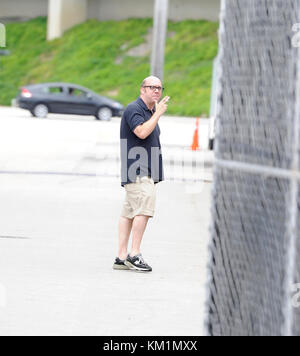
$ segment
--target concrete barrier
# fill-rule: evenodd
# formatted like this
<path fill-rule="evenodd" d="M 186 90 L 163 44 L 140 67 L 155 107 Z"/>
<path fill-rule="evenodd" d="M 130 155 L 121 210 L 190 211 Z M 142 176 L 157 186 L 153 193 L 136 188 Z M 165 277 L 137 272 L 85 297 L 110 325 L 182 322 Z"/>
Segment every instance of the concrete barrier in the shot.
<path fill-rule="evenodd" d="M 7 303 L 7 291 L 5 286 L 0 282 L 0 308 L 5 308 Z"/>
<path fill-rule="evenodd" d="M 6 29 L 4 24 L 0 23 L 0 47 L 6 47 Z"/>

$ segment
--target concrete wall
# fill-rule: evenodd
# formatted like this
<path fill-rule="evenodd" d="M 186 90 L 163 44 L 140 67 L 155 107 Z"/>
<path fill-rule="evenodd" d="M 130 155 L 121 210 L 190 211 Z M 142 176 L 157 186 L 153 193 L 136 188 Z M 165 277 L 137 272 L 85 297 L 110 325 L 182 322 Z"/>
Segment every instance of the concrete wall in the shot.
<path fill-rule="evenodd" d="M 219 21 L 220 4 L 220 0 L 169 0 L 169 19 L 177 21 L 188 19 L 204 19 L 212 21 Z"/>
<path fill-rule="evenodd" d="M 15 20 L 24 20 L 40 16 L 48 16 L 48 23 L 47 38 L 50 40 L 61 36 L 64 31 L 79 23 L 83 22 L 87 19 L 94 18 L 101 21 L 108 20 L 121 20 L 129 18 L 148 18 L 153 16 L 154 0 L 0 0 L 0 23 L 6 23 Z M 219 19 L 220 0 L 169 0 L 169 19 L 177 21 L 188 19 L 205 19 L 215 21 Z"/>
<path fill-rule="evenodd" d="M 120 20 L 134 17 L 135 18 L 153 17 L 154 0 L 88 0 L 88 18 L 95 18 L 101 20 Z M 177 21 L 188 19 L 205 19 L 213 21 L 219 21 L 220 0 L 169 0 L 169 19 Z"/>
<path fill-rule="evenodd" d="M 40 16 L 46 16 L 48 9 L 48 0 L 0 0 L 0 18 L 32 18 Z"/>
<path fill-rule="evenodd" d="M 48 22 L 47 39 L 50 40 L 61 36 L 64 32 L 66 30 L 72 27 L 77 24 L 81 23 L 85 21 L 87 17 L 87 0 L 49 0 L 48 14 Z"/>
<path fill-rule="evenodd" d="M 62 0 L 62 14 L 63 12 L 62 27 L 63 31 L 66 29 L 70 28 L 79 23 L 86 21 L 87 17 L 87 0 Z"/>
<path fill-rule="evenodd" d="M 138 18 L 149 17 L 153 16 L 153 0 L 87 0 L 87 18 L 95 18 L 101 20 L 116 20 L 125 19 L 133 17 Z M 198 19 L 202 18 L 214 21 L 218 21 L 220 5 L 220 0 L 169 0 L 169 18 L 178 21 L 186 19 Z M 10 17 L 29 18 L 40 16 L 46 16 L 48 12 L 48 0 L 0 0 L 0 18 Z M 69 0 L 63 0 L 64 5 L 69 9 Z M 69 23 L 68 17 L 71 18 L 71 12 L 65 17 L 65 21 Z"/>
<path fill-rule="evenodd" d="M 109 20 L 121 20 L 131 18 L 137 18 L 152 17 L 154 4 L 153 0 L 95 0 L 88 0 L 88 18 L 94 18 L 98 19 L 102 21 Z"/>

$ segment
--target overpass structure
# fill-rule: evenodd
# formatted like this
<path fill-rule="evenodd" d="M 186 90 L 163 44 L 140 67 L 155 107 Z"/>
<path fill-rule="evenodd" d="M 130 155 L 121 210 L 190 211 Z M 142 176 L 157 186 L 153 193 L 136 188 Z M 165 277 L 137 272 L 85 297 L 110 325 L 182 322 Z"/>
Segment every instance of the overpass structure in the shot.
<path fill-rule="evenodd" d="M 153 17 L 154 5 L 154 0 L 25 0 L 21 1 L 15 0 L 1 0 L 0 5 L 0 23 L 4 23 L 21 20 L 25 20 L 39 16 L 48 16 L 47 40 L 51 40 L 60 37 L 66 30 L 89 19 L 94 18 L 101 21 L 112 20 L 121 20 L 131 18 L 148 18 Z M 220 0 L 169 0 L 169 20 L 180 21 L 188 19 L 204 19 L 218 22 L 220 6 Z"/>

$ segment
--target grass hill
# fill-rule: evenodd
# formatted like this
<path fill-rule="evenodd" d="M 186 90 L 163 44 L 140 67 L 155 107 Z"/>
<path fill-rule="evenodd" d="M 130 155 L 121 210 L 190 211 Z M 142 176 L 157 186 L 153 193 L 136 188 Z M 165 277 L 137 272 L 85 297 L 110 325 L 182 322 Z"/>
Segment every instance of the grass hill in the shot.
<path fill-rule="evenodd" d="M 100 22 L 96 20 L 90 20 L 67 31 L 62 38 L 47 42 L 46 37 L 47 18 L 41 17 L 27 22 L 6 25 L 7 37 L 7 49 L 11 50 L 11 55 L 7 57 L 0 57 L 0 105 L 10 105 L 11 99 L 15 97 L 21 85 L 42 82 L 61 81 L 79 84 L 89 88 L 100 94 L 114 98 L 125 105 L 134 100 L 139 94 L 139 85 L 144 78 L 149 75 L 150 67 L 150 48 L 146 47 L 151 45 L 151 35 L 152 19 L 132 19 L 124 21 L 110 21 Z M 209 110 L 212 68 L 212 61 L 217 54 L 218 44 L 217 34 L 218 24 L 201 20 L 197 21 L 169 22 L 166 49 L 164 85 L 166 89 L 165 94 L 172 96 L 168 113 L 175 115 L 195 116 L 208 115 Z"/>

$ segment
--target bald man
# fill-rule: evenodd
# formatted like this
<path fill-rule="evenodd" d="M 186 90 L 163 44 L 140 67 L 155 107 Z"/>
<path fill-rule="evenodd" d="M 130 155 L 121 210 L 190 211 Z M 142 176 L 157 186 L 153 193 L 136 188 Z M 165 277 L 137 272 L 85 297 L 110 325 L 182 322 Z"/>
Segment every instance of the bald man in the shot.
<path fill-rule="evenodd" d="M 126 196 L 119 222 L 119 238 L 118 255 L 112 268 L 120 270 L 128 269 L 137 271 L 148 272 L 153 270 L 144 260 L 140 250 L 142 240 L 149 218 L 153 218 L 155 209 L 156 189 L 156 184 L 164 180 L 162 156 L 161 157 L 160 130 L 158 123 L 159 119 L 167 110 L 169 97 L 167 96 L 160 101 L 164 89 L 159 78 L 151 76 L 143 81 L 140 88 L 140 95 L 138 99 L 127 106 L 122 118 L 120 131 L 121 145 L 121 174 L 122 180 L 121 185 L 125 188 Z M 130 253 L 128 255 L 128 245 L 131 232 L 132 234 L 132 244 Z"/>

